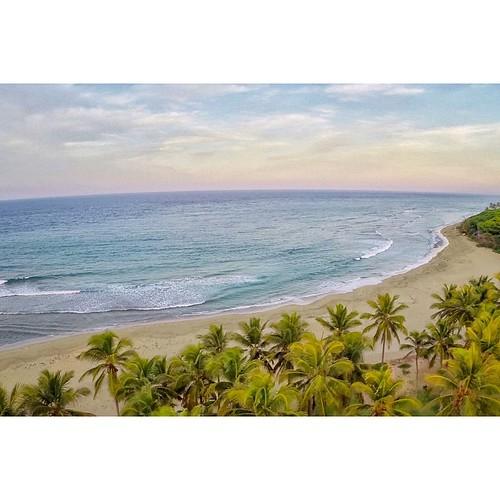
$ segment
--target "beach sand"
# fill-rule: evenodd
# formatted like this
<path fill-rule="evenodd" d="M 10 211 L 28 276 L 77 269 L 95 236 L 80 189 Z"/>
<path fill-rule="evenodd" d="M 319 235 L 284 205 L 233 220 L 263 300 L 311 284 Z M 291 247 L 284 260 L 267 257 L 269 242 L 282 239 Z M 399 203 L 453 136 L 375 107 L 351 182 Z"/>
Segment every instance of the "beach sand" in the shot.
<path fill-rule="evenodd" d="M 366 301 L 386 292 L 397 295 L 410 307 L 404 312 L 409 330 L 423 328 L 430 320 L 431 293 L 440 291 L 442 284 L 447 283 L 463 284 L 469 279 L 483 274 L 492 276 L 500 271 L 500 255 L 487 248 L 481 248 L 462 234 L 453 226 L 443 231 L 450 244 L 429 262 L 405 273 L 388 278 L 379 284 L 366 286 L 347 293 L 327 295 L 309 304 L 301 305 L 288 305 L 261 311 L 241 311 L 152 324 L 128 326 L 114 329 L 118 334 L 130 338 L 138 352 L 144 356 L 163 354 L 169 356 L 176 354 L 186 345 L 197 341 L 197 336 L 205 332 L 211 323 L 222 323 L 227 330 L 236 330 L 239 322 L 256 314 L 265 320 L 276 320 L 282 312 L 297 311 L 309 322 L 311 331 L 321 336 L 322 328 L 313 318 L 325 314 L 325 306 L 341 302 L 353 309 L 363 312 L 369 310 Z M 75 370 L 75 386 L 80 375 L 89 365 L 75 358 L 85 348 L 89 333 L 66 336 L 21 346 L 8 347 L 0 351 L 0 384 L 10 389 L 16 383 L 33 383 L 42 369 L 59 370 Z M 95 400 L 91 397 L 84 398 L 78 408 L 100 415 L 114 415 L 114 406 L 105 387 Z M 395 342 L 385 353 L 388 360 L 400 359 L 403 355 Z M 380 345 L 364 357 L 370 363 L 380 359 Z M 80 384 L 91 388 L 91 381 L 87 379 Z"/>

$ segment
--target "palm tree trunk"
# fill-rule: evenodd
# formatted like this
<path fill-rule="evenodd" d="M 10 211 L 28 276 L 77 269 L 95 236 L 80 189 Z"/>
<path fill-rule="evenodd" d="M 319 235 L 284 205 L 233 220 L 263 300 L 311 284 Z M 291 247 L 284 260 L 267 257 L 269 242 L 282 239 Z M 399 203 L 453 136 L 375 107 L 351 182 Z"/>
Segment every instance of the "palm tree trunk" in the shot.
<path fill-rule="evenodd" d="M 384 335 L 382 343 L 382 358 L 381 362 L 384 363 L 385 351 L 385 342 L 386 340 Z"/>
<path fill-rule="evenodd" d="M 417 354 L 415 359 L 416 365 L 416 391 L 418 391 L 419 381 L 419 369 L 418 360 L 419 358 Z"/>
<path fill-rule="evenodd" d="M 113 371 L 108 375 L 109 379 L 109 388 L 110 392 L 113 397 L 115 405 L 117 416 L 120 416 L 119 403 L 117 394 L 118 382 L 117 376 L 116 374 L 117 370 Z"/>
<path fill-rule="evenodd" d="M 314 413 L 314 397 L 308 401 L 308 416 L 312 416 Z"/>

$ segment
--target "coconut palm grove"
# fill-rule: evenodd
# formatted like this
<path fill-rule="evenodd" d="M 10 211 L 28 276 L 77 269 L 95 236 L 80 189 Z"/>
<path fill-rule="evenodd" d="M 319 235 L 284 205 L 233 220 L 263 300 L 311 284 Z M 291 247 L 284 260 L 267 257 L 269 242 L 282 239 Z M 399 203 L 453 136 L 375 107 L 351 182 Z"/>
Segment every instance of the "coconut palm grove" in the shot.
<path fill-rule="evenodd" d="M 279 321 L 270 324 L 255 316 L 242 323 L 238 332 L 226 332 L 223 325 L 215 324 L 194 343 L 170 359 L 159 354 L 151 358 L 142 357 L 130 340 L 108 331 L 92 336 L 85 351 L 77 357 L 91 363 L 91 367 L 76 381 L 73 372 L 43 370 L 32 384 L 0 389 L 0 416 L 65 416 L 92 415 L 75 409 L 75 402 L 105 390 L 115 406 L 117 415 L 128 416 L 473 416 L 500 415 L 500 272 L 495 278 L 481 276 L 462 286 L 444 285 L 441 291 L 432 295 L 434 302 L 429 313 L 429 323 L 423 331 L 407 331 L 404 313 L 406 306 L 396 295 L 384 294 L 368 302 L 371 311 L 362 315 L 339 304 L 327 308 L 324 316 L 317 318 L 328 334 L 320 338 L 308 331 L 308 324 L 296 312 L 284 313 Z M 377 342 L 381 345 L 381 361 L 370 364 L 365 362 L 364 356 Z M 386 347 L 399 342 L 401 358 L 389 361 L 385 359 Z"/>

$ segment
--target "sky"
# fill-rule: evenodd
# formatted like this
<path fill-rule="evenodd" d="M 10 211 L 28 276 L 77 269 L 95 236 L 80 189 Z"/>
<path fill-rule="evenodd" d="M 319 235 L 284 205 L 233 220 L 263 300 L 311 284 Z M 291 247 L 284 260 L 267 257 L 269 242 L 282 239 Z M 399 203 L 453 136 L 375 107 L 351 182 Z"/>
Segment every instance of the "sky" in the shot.
<path fill-rule="evenodd" d="M 500 85 L 354 85 L 235 85 L 0 85 L 0 199 L 130 192 L 231 189 L 344 189 L 441 192 L 500 193 Z"/>

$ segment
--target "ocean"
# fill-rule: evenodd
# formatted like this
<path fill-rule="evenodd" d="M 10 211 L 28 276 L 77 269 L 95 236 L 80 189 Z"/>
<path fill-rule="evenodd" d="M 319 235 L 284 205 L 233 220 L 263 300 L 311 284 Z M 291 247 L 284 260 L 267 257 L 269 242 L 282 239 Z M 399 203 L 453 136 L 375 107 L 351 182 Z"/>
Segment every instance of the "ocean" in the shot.
<path fill-rule="evenodd" d="M 6 201 L 0 201 L 0 345 L 75 332 L 238 309 L 242 310 L 291 303 L 304 303 L 329 292 L 348 291 L 427 262 L 445 243 L 438 230 L 482 209 L 494 198 L 488 196 L 365 192 L 308 191 L 226 191 L 130 194 Z"/>

